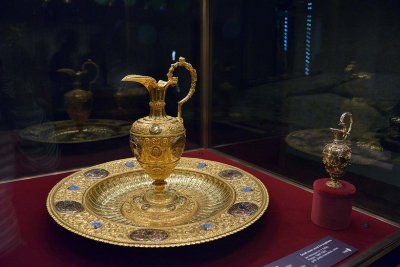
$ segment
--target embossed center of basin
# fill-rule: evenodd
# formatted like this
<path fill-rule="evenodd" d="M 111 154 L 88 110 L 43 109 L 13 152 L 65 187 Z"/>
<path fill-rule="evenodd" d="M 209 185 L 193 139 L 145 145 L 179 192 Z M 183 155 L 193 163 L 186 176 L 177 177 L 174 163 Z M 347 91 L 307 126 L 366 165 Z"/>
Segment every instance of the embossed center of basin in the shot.
<path fill-rule="evenodd" d="M 94 185 L 85 195 L 84 199 L 88 210 L 103 218 L 117 222 L 135 226 L 148 227 L 162 227 L 182 225 L 195 222 L 207 218 L 211 217 L 225 210 L 233 204 L 234 200 L 234 191 L 232 187 L 222 180 L 210 175 L 190 170 L 183 170 L 175 169 L 167 180 L 168 184 L 167 189 L 176 192 L 176 197 L 170 200 L 170 205 L 155 205 L 156 199 L 146 200 L 146 194 L 151 188 L 152 179 L 146 174 L 142 170 L 138 170 L 108 177 Z"/>

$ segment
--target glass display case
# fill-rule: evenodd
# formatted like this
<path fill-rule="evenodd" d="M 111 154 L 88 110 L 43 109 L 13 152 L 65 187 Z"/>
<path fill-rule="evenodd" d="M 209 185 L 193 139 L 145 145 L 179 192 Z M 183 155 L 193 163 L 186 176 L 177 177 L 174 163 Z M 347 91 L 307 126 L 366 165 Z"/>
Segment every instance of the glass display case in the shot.
<path fill-rule="evenodd" d="M 123 76 L 133 73 L 146 73 L 165 79 L 168 66 L 184 55 L 193 65 L 199 65 L 200 19 L 200 5 L 198 1 L 187 3 L 176 1 L 21 1 L 2 3 L 1 14 L 1 109 L 0 118 L 2 153 L 5 158 L 0 169 L 0 180 L 11 179 L 92 165 L 120 157 L 131 156 L 125 140 L 132 122 L 146 114 L 148 97 L 146 90 L 138 84 L 121 83 Z M 86 124 L 81 139 L 75 135 L 77 130 L 65 105 L 67 93 L 77 88 L 92 92 L 90 107 L 86 112 Z M 199 96 L 195 95 L 184 115 L 189 135 L 187 148 L 192 149 L 200 146 L 200 111 Z M 174 103 L 183 97 L 187 78 L 183 72 L 180 85 L 170 92 L 167 101 Z M 169 104 L 167 112 L 176 114 L 175 105 Z M 94 63 L 84 65 L 89 60 Z"/>
<path fill-rule="evenodd" d="M 0 224 L 4 229 L 5 242 L 0 240 L 0 266 L 22 266 L 28 262 L 50 265 L 125 266 L 134 263 L 141 265 L 262 266 L 329 235 L 347 242 L 360 251 L 347 261 L 347 265 L 399 263 L 400 233 L 400 94 L 397 88 L 400 83 L 399 21 L 400 1 L 329 1 L 198 0 L 194 1 L 172 0 L 16 0 L 0 4 L 0 183 L 0 194 L 3 200 L 0 206 Z M 194 173 L 207 166 L 208 160 L 231 165 L 259 179 L 270 193 L 270 205 L 260 221 L 242 232 L 215 242 L 216 250 L 211 243 L 190 247 L 161 250 L 113 247 L 67 233 L 52 221 L 46 210 L 46 197 L 55 184 L 72 173 L 111 161 L 133 157 L 128 138 L 132 123 L 149 113 L 147 89 L 139 83 L 120 81 L 128 74 L 142 74 L 166 81 L 169 66 L 177 61 L 182 56 L 197 69 L 198 81 L 195 95 L 182 109 L 186 132 L 186 143 L 184 156 L 198 160 Z M 355 122 L 347 143 L 352 151 L 351 162 L 343 178 L 357 187 L 351 227 L 342 231 L 323 230 L 310 222 L 312 186 L 316 179 L 329 177 L 322 162 L 322 148 L 333 139 L 329 128 L 337 128 L 338 119 L 343 112 L 350 112 Z M 189 73 L 179 68 L 174 71 L 180 82 L 168 89 L 165 108 L 168 115 L 177 116 L 177 102 L 187 95 L 192 79 Z M 29 251 L 37 249 L 48 255 L 41 259 Z M 254 190 L 246 184 L 236 194 Z M 123 168 L 138 167 L 130 159 Z M 200 232 L 213 227 L 213 223 L 205 223 Z"/>
<path fill-rule="evenodd" d="M 361 4 L 357 1 L 253 1 L 249 3 L 240 0 L 230 4 L 226 1 L 217 1 L 212 5 L 214 13 L 212 28 L 212 106 L 209 110 L 211 125 L 209 134 L 211 147 L 281 175 L 310 188 L 314 179 L 327 176 L 321 161 L 322 148 L 331 138 L 330 127 L 335 128 L 338 119 L 343 112 L 352 112 L 354 119 L 353 130 L 350 139 L 353 157 L 345 179 L 355 183 L 358 191 L 356 205 L 398 222 L 400 218 L 398 133 L 398 67 L 399 57 L 395 43 L 399 42 L 396 33 L 400 26 L 397 20 L 398 3 L 393 1 L 371 1 Z"/>

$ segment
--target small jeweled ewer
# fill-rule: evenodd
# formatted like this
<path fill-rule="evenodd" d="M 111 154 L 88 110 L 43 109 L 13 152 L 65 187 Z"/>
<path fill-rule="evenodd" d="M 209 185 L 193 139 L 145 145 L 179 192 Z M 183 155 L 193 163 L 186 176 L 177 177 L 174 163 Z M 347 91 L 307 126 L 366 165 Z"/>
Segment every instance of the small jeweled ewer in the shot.
<path fill-rule="evenodd" d="M 329 173 L 331 180 L 326 183 L 327 186 L 334 188 L 338 188 L 343 187 L 339 180 L 340 176 L 341 178 L 345 172 L 346 167 L 350 164 L 351 154 L 351 148 L 347 144 L 346 140 L 350 133 L 352 126 L 353 122 L 351 113 L 347 112 L 341 115 L 339 125 L 343 129 L 338 129 L 330 128 L 334 135 L 334 139 L 332 143 L 327 144 L 324 148 L 322 153 L 323 161 L 326 171 Z M 344 119 L 348 116 L 349 122 L 348 127 L 346 124 Z"/>
<path fill-rule="evenodd" d="M 175 224 L 193 215 L 197 208 L 197 203 L 188 196 L 174 190 L 167 188 L 165 179 L 169 176 L 177 165 L 184 150 L 186 139 L 186 131 L 184 127 L 181 110 L 183 105 L 194 94 L 197 77 L 196 70 L 181 56 L 178 62 L 172 64 L 167 75 L 168 81 L 157 81 L 153 78 L 148 76 L 134 75 L 127 75 L 121 81 L 134 82 L 140 83 L 145 86 L 150 95 L 150 114 L 143 118 L 139 119 L 133 123 L 130 132 L 130 144 L 132 152 L 143 169 L 153 180 L 153 187 L 142 194 L 134 196 L 132 201 L 124 203 L 121 209 L 125 217 L 133 221 L 140 222 L 142 225 Z M 178 67 L 184 67 L 190 72 L 191 78 L 191 86 L 186 97 L 178 102 L 178 112 L 177 117 L 168 116 L 165 111 L 165 97 L 167 89 L 171 86 L 176 87 L 179 78 L 173 76 L 173 72 Z"/>
<path fill-rule="evenodd" d="M 82 133 L 84 124 L 88 119 L 90 115 L 92 107 L 93 99 L 93 95 L 91 91 L 91 87 L 96 81 L 98 77 L 99 73 L 99 66 L 90 59 L 83 63 L 81 70 L 76 71 L 72 69 L 64 68 L 57 70 L 57 72 L 65 73 L 73 77 L 73 89 L 69 91 L 64 94 L 64 103 L 68 114 L 70 118 L 75 124 L 78 130 L 78 135 Z M 82 88 L 81 80 L 84 76 L 88 74 L 88 66 L 94 67 L 95 71 L 95 76 L 89 83 L 89 87 L 87 91 Z"/>

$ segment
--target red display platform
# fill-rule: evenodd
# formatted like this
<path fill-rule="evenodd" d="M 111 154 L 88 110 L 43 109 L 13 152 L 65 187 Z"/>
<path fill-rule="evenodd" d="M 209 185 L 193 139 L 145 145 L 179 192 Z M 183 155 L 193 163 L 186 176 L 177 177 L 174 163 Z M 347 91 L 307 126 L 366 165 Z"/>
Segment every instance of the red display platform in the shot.
<path fill-rule="evenodd" d="M 314 193 L 313 193 L 311 217 L 312 222 L 319 226 L 333 230 L 341 230 L 346 228 L 351 224 L 352 203 L 356 190 L 355 186 L 348 182 L 343 180 L 339 180 L 342 185 L 340 188 L 334 188 L 327 186 L 327 182 L 331 180 L 330 178 L 322 178 L 314 181 L 313 186 Z"/>
<path fill-rule="evenodd" d="M 399 230 L 399 228 L 353 210 L 350 227 L 341 231 L 326 230 L 315 225 L 310 220 L 312 193 L 306 191 L 234 161 L 228 159 L 208 150 L 199 150 L 184 153 L 186 157 L 195 157 L 218 161 L 236 166 L 255 175 L 267 186 L 270 196 L 270 204 L 266 212 L 259 221 L 243 231 L 219 240 L 198 245 L 184 247 L 157 249 L 127 248 L 100 243 L 74 234 L 58 226 L 47 213 L 45 203 L 48 192 L 58 181 L 68 175 L 68 173 L 56 174 L 43 177 L 0 184 L 0 195 L 2 199 L 0 206 L 0 267 L 17 266 L 58 266 L 160 266 L 262 266 L 294 252 L 326 236 L 332 236 L 360 250 L 353 257 Z"/>

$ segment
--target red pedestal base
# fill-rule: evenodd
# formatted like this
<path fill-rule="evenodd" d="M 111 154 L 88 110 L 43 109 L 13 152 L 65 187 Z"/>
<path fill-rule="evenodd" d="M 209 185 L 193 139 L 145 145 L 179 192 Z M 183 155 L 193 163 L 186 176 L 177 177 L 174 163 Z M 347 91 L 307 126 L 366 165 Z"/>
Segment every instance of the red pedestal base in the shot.
<path fill-rule="evenodd" d="M 313 194 L 311 218 L 312 222 L 321 227 L 333 230 L 339 230 L 347 228 L 350 225 L 352 208 L 352 201 L 356 191 L 355 186 L 348 182 L 343 180 L 340 180 L 343 186 L 335 189 L 327 186 L 326 183 L 331 178 L 323 178 L 315 181 L 313 185 L 314 192 Z"/>

